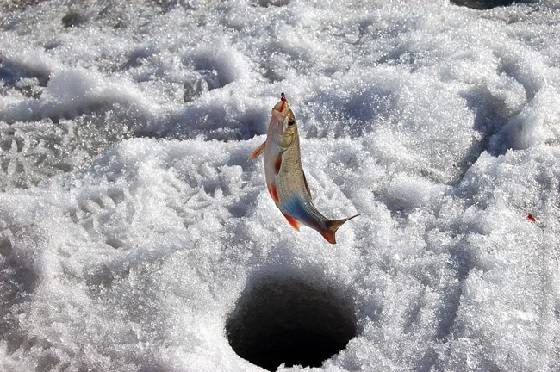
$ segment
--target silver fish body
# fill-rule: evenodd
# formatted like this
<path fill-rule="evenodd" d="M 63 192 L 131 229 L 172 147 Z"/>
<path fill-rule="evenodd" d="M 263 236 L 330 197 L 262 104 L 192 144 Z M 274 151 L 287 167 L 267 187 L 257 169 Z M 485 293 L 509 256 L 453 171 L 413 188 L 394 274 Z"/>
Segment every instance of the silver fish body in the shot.
<path fill-rule="evenodd" d="M 282 99 L 272 110 L 271 121 L 268 129 L 266 141 L 252 153 L 251 157 L 257 157 L 260 153 L 264 153 L 265 180 L 270 194 L 275 203 L 291 226 L 298 230 L 301 224 L 308 226 L 318 231 L 329 243 L 336 244 L 335 234 L 338 228 L 345 222 L 354 217 L 338 220 L 329 220 L 314 207 L 306 178 L 302 166 L 300 144 L 296 120 L 283 94 Z"/>

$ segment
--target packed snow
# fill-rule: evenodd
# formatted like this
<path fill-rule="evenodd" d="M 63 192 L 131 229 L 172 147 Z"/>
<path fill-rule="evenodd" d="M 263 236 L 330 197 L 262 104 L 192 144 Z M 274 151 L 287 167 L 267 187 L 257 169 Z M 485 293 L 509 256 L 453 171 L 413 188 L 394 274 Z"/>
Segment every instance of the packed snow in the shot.
<path fill-rule="evenodd" d="M 0 371 L 261 371 L 247 359 L 274 336 L 275 328 L 296 326 L 343 342 L 313 368 L 318 371 L 466 371 L 560 371 L 560 2 L 543 0 L 479 10 L 442 0 L 360 1 L 249 0 L 215 1 L 7 1 L 0 2 Z M 361 213 L 337 232 L 337 245 L 329 245 L 313 229 L 292 230 L 265 190 L 262 162 L 247 157 L 265 139 L 270 110 L 284 91 L 298 120 L 304 166 L 316 207 L 328 217 L 339 218 Z M 300 371 L 306 367 L 277 354 L 281 371 Z M 319 348 L 313 341 L 302 348 Z"/>

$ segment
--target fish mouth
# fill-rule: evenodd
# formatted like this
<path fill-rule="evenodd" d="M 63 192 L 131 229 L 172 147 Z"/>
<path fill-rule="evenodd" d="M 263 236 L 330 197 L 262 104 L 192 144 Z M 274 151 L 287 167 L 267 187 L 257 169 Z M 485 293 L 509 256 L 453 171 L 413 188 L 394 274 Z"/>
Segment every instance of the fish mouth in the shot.
<path fill-rule="evenodd" d="M 293 132 L 293 128 L 295 128 L 296 122 L 294 113 L 291 109 L 287 99 L 284 93 L 282 93 L 280 100 L 273 108 L 273 116 L 279 121 L 278 124 L 282 126 L 282 132 L 285 133 L 289 132 L 289 133 Z"/>
<path fill-rule="evenodd" d="M 281 95 L 280 100 L 274 107 L 274 109 L 282 114 L 294 119 L 295 121 L 295 117 L 291 109 L 287 99 L 284 93 L 282 91 Z"/>

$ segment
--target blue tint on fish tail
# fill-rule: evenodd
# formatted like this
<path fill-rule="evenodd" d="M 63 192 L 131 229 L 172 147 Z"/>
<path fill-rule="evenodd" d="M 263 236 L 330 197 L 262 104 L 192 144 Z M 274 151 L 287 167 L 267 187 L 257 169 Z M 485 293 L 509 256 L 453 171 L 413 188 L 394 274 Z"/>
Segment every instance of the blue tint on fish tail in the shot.
<path fill-rule="evenodd" d="M 303 223 L 310 225 L 315 225 L 320 222 L 315 220 L 312 215 L 309 214 L 305 207 L 305 201 L 301 197 L 297 196 L 292 196 L 284 200 L 280 204 L 281 210 Z"/>

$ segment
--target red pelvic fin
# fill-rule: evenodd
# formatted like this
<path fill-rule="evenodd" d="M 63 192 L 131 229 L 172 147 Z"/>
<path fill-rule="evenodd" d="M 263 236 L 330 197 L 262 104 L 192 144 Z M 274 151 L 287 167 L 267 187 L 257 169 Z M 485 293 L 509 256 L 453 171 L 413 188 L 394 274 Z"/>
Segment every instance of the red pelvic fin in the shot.
<path fill-rule="evenodd" d="M 272 198 L 278 205 L 279 201 L 280 203 L 277 190 L 276 185 L 272 184 L 268 187 L 268 190 Z"/>
<path fill-rule="evenodd" d="M 299 231 L 300 224 L 298 220 L 297 220 L 291 216 L 287 214 L 283 213 L 284 216 L 287 220 L 290 225 L 297 231 Z"/>

